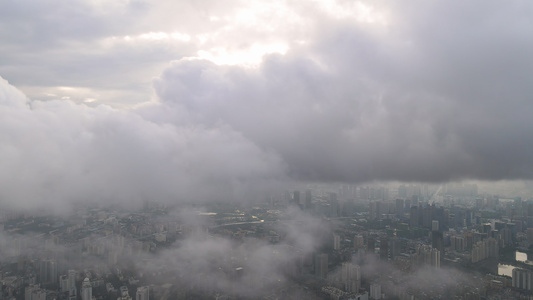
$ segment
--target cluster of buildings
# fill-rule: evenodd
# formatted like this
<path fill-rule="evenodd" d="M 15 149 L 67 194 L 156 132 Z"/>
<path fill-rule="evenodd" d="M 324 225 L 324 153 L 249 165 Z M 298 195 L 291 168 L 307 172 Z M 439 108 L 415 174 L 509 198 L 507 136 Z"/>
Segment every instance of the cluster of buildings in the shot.
<path fill-rule="evenodd" d="M 3 215 L 2 232 L 10 239 L 8 255 L 0 263 L 1 299 L 134 300 L 188 298 L 238 299 L 243 297 L 238 284 L 249 275 L 247 267 L 239 265 L 239 258 L 229 258 L 213 267 L 222 280 L 236 283 L 223 290 L 218 289 L 215 282 L 205 279 L 209 274 L 189 274 L 189 280 L 176 284 L 184 278 L 173 276 L 169 266 L 162 266 L 160 270 L 148 275 L 134 268 L 128 268 L 136 258 L 144 258 L 132 264 L 150 264 L 148 257 L 157 256 L 160 251 L 191 236 L 200 236 L 204 239 L 225 238 L 239 244 L 254 240 L 273 246 L 276 253 L 288 253 L 296 258 L 277 267 L 283 279 L 262 277 L 263 286 L 256 289 L 271 292 L 257 298 L 270 299 L 289 298 L 285 291 L 301 289 L 302 293 L 315 294 L 317 299 L 354 300 L 379 299 L 438 299 L 444 295 L 450 299 L 509 299 L 533 296 L 533 270 L 525 263 L 514 269 L 509 277 L 486 271 L 488 264 L 501 262 L 507 253 L 533 245 L 533 202 L 519 199 L 503 199 L 493 195 L 479 195 L 476 185 L 454 184 L 439 186 L 404 184 L 398 187 L 345 185 L 335 188 L 311 186 L 268 196 L 264 201 L 256 201 L 248 206 L 215 205 L 209 213 L 194 212 L 202 221 L 197 224 L 182 222 L 176 215 L 167 214 L 168 208 L 153 203 L 138 212 L 123 212 L 107 209 L 80 209 L 75 217 L 68 219 L 40 216 Z M 323 237 L 313 237 L 322 242 L 313 249 L 297 249 L 282 224 L 296 211 L 320 221 L 327 230 Z M 423 270 L 445 274 L 450 269 L 472 272 L 478 280 L 461 281 L 458 287 L 424 278 L 418 287 L 410 283 Z M 156 282 L 154 275 L 170 282 Z"/>

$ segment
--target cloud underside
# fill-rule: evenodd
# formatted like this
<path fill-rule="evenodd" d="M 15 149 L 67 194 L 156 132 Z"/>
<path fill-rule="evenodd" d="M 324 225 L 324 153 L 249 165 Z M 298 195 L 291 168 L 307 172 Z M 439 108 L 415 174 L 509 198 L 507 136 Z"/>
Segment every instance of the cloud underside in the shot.
<path fill-rule="evenodd" d="M 373 26 L 344 19 L 323 19 L 322 27 L 314 32 L 305 43 L 292 45 L 285 55 L 267 54 L 258 67 L 218 65 L 205 60 L 182 59 L 174 62 L 153 82 L 155 101 L 135 109 L 121 110 L 104 106 L 90 107 L 67 101 L 31 101 L 5 81 L 0 82 L 0 193 L 5 202 L 21 200 L 18 206 L 91 199 L 137 201 L 156 198 L 168 201 L 210 200 L 244 198 L 259 190 L 266 190 L 288 180 L 356 183 L 375 180 L 439 182 L 460 179 L 532 179 L 533 162 L 532 107 L 532 38 L 530 20 L 521 12 L 532 9 L 530 4 L 519 1 L 503 8 L 496 4 L 473 6 L 456 1 L 443 1 L 438 3 L 387 7 L 388 25 Z"/>

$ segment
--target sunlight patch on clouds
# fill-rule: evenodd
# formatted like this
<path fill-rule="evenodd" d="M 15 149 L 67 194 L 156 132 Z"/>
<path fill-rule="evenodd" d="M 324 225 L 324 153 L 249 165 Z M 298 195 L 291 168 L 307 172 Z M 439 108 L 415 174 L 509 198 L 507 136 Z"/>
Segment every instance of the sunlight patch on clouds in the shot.
<path fill-rule="evenodd" d="M 191 38 L 190 35 L 177 32 L 168 33 L 164 32 L 148 32 L 150 33 L 145 33 L 138 36 L 139 39 L 154 40 L 167 40 L 174 39 L 172 40 L 190 41 Z"/>
<path fill-rule="evenodd" d="M 110 46 L 124 41 L 130 43 L 134 42 L 161 41 L 170 41 L 187 42 L 191 41 L 191 36 L 187 34 L 179 32 L 149 32 L 136 35 L 115 36 L 109 37 L 103 40 L 102 43 L 105 46 Z"/>
<path fill-rule="evenodd" d="M 198 58 L 208 60 L 220 65 L 237 65 L 256 66 L 260 64 L 264 55 L 275 53 L 281 54 L 285 54 L 289 48 L 286 44 L 278 43 L 280 44 L 271 44 L 267 45 L 261 44 L 254 44 L 249 49 L 232 51 L 222 47 L 218 48 L 214 48 L 207 50 L 202 50 L 198 51 Z"/>
<path fill-rule="evenodd" d="M 344 2 L 340 1 L 324 0 L 316 0 L 317 4 L 329 15 L 337 19 L 354 18 L 357 22 L 364 23 L 384 25 L 388 24 L 387 18 L 384 12 L 379 11 L 374 7 L 366 3 L 359 1 L 352 1 Z"/>

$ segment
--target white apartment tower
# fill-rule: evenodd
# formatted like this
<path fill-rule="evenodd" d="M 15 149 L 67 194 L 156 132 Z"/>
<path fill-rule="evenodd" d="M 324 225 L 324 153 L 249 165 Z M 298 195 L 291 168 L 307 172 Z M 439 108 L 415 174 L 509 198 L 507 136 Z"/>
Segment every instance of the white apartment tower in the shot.
<path fill-rule="evenodd" d="M 92 288 L 89 278 L 85 278 L 82 284 L 82 288 L 81 292 L 82 300 L 92 300 Z"/>
<path fill-rule="evenodd" d="M 360 267 L 357 265 L 350 262 L 345 262 L 342 264 L 341 275 L 341 281 L 344 286 L 344 291 L 352 293 L 358 293 L 361 283 Z"/>

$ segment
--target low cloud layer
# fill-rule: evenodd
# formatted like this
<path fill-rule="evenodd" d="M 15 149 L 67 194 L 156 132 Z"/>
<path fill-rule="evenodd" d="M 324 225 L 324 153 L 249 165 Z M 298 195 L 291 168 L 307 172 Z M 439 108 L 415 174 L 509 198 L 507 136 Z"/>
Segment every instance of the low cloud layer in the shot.
<path fill-rule="evenodd" d="M 91 108 L 67 102 L 30 102 L 17 90 L 1 81 L 0 132 L 1 178 L 0 182 L 1 198 L 4 203 L 21 208 L 46 208 L 53 204 L 53 210 L 69 210 L 71 203 L 88 202 L 139 204 L 146 200 L 173 202 L 216 200 L 242 200 L 249 192 L 270 188 L 284 178 L 284 164 L 276 154 L 264 151 L 227 126 L 207 127 L 198 125 L 178 126 L 167 124 L 156 124 L 132 112 L 115 110 L 108 107 Z"/>

